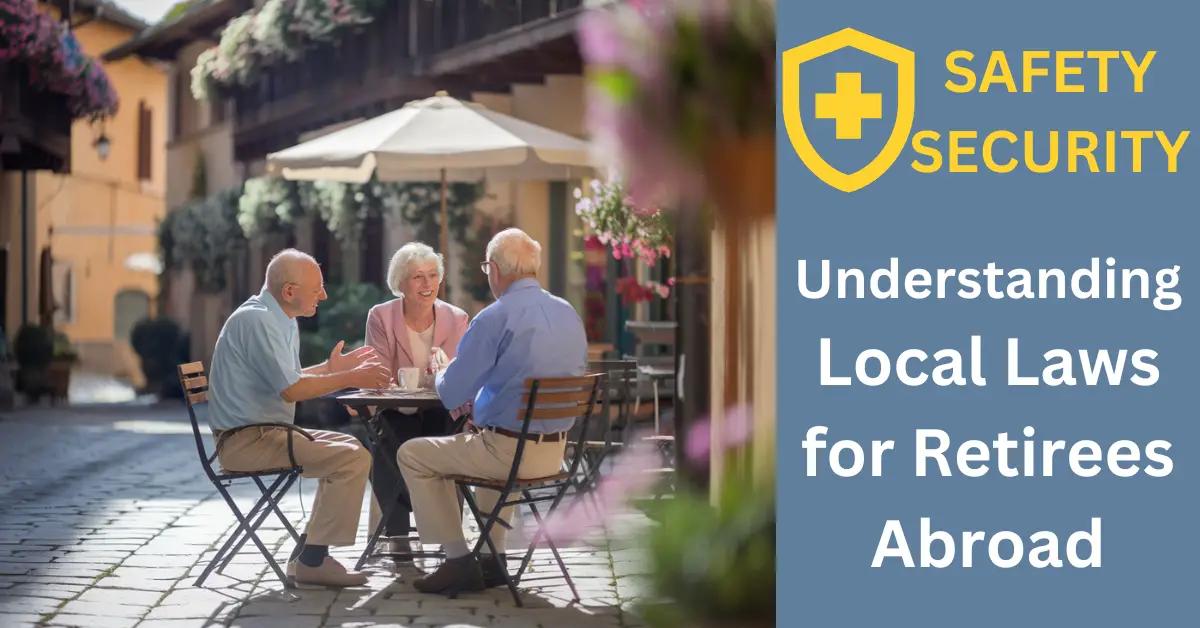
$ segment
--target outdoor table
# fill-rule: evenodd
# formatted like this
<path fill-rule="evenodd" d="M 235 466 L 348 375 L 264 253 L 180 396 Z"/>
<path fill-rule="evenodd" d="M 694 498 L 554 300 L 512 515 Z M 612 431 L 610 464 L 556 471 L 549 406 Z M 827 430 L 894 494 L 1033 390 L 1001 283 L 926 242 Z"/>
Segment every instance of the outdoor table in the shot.
<path fill-rule="evenodd" d="M 365 425 L 373 456 L 380 456 L 386 443 L 399 441 L 388 421 L 381 419 L 382 412 L 391 409 L 412 409 L 421 410 L 444 407 L 436 392 L 432 390 L 402 391 L 380 391 L 358 390 L 352 393 L 336 396 L 338 402 L 352 409 Z M 381 487 L 381 492 L 388 497 L 380 503 L 381 517 L 371 533 L 366 546 L 354 569 L 361 569 L 368 557 L 372 555 L 383 530 L 399 499 L 409 500 L 398 485 Z M 384 462 L 390 466 L 398 478 L 401 474 L 393 451 L 390 455 L 383 455 Z M 456 423 L 450 433 L 456 432 L 460 423 Z M 441 555 L 438 551 L 429 555 Z M 413 552 L 414 556 L 425 553 Z"/>

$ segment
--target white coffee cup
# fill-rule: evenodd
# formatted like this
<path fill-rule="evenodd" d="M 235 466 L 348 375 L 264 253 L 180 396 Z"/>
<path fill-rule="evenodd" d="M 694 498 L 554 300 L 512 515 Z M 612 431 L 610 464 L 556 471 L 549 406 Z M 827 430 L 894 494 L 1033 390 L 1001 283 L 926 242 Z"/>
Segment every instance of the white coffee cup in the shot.
<path fill-rule="evenodd" d="M 397 383 L 399 388 L 404 391 L 415 391 L 420 389 L 420 381 L 421 369 L 414 367 L 403 367 L 398 369 L 397 376 Z"/>

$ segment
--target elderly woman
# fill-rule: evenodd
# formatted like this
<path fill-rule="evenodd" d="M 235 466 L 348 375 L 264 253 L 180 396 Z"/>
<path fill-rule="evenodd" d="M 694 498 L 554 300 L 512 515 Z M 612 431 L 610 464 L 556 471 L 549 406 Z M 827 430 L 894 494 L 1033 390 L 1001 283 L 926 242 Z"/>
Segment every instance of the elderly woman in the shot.
<path fill-rule="evenodd" d="M 397 298 L 373 307 L 368 314 L 365 338 L 366 344 L 374 349 L 398 382 L 402 368 L 415 367 L 423 374 L 430 372 L 455 357 L 458 344 L 468 326 L 468 316 L 465 311 L 437 298 L 444 275 L 443 257 L 424 243 L 414 242 L 403 246 L 392 256 L 387 276 L 388 286 Z M 388 521 L 383 535 L 394 538 L 384 545 L 385 553 L 402 554 L 410 552 L 405 539 L 410 531 L 410 514 L 406 489 L 402 477 L 391 471 L 385 457 L 395 458 L 395 449 L 408 440 L 422 436 L 439 436 L 448 433 L 450 415 L 441 409 L 404 414 L 398 411 L 386 411 L 383 416 L 389 423 L 397 437 L 397 441 L 386 444 L 392 451 L 378 453 L 374 458 L 373 484 L 377 501 L 388 488 L 400 484 L 401 496 Z"/>

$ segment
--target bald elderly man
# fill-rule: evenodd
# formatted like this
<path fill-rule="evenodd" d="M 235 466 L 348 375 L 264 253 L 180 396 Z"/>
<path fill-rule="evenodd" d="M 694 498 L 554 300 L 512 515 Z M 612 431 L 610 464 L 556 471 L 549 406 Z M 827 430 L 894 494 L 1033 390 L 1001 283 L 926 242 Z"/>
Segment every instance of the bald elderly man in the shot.
<path fill-rule="evenodd" d="M 414 587 L 421 592 L 449 594 L 505 584 L 506 557 L 484 554 L 482 564 L 471 555 L 464 537 L 453 475 L 465 475 L 505 480 L 510 473 L 521 428 L 521 398 L 526 378 L 572 376 L 584 373 L 587 357 L 587 339 L 580 316 L 568 302 L 543 290 L 537 279 L 541 256 L 541 245 L 519 229 L 505 229 L 490 240 L 480 269 L 486 273 L 495 302 L 482 310 L 471 323 L 458 345 L 456 358 L 436 377 L 436 389 L 445 406 L 452 408 L 474 400 L 473 422 L 478 432 L 409 440 L 398 449 L 397 460 L 411 497 L 420 537 L 425 543 L 441 543 L 448 558 L 438 570 L 414 581 Z M 520 478 L 550 476 L 561 469 L 567 433 L 575 419 L 532 421 L 522 457 Z M 495 507 L 498 492 L 479 488 L 476 492 L 479 507 L 486 513 Z M 496 524 L 489 533 L 497 551 L 505 551 L 505 528 Z M 511 522 L 512 507 L 502 510 L 501 518 Z"/>
<path fill-rule="evenodd" d="M 347 387 L 374 388 L 385 386 L 391 375 L 369 346 L 342 354 L 343 342 L 338 342 L 325 362 L 306 368 L 300 367 L 297 317 L 314 316 L 319 302 L 327 298 L 319 265 L 311 256 L 291 248 L 275 255 L 268 264 L 264 287 L 229 316 L 218 337 L 210 371 L 210 424 L 216 437 L 218 460 L 227 471 L 255 471 L 289 466 L 288 430 L 269 426 L 233 429 L 263 423 L 294 423 L 295 402 L 316 398 Z M 366 574 L 348 571 L 328 554 L 328 547 L 354 545 L 367 478 L 371 467 L 371 456 L 354 437 L 338 432 L 311 430 L 315 440 L 293 439 L 295 459 L 303 468 L 303 477 L 320 479 L 304 545 L 295 561 L 288 563 L 288 574 L 296 583 L 321 586 L 357 586 L 366 583 Z"/>

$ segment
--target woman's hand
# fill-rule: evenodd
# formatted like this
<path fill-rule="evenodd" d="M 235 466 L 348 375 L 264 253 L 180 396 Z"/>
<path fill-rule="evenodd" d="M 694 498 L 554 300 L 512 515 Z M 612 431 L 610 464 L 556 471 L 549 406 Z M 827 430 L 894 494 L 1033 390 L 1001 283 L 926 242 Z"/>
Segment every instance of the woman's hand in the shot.
<path fill-rule="evenodd" d="M 449 360 L 444 350 L 439 347 L 435 347 L 430 350 L 429 367 L 432 371 L 430 372 L 442 370 L 448 365 Z"/>

